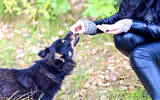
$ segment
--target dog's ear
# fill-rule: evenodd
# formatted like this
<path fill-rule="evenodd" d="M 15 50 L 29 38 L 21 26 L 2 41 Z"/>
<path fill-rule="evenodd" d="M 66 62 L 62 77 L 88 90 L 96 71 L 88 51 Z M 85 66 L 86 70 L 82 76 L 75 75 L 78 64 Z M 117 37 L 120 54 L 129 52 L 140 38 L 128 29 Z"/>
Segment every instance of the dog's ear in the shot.
<path fill-rule="evenodd" d="M 40 51 L 38 54 L 41 58 L 47 57 L 46 56 L 49 52 L 49 48 L 47 46 L 45 49 Z"/>
<path fill-rule="evenodd" d="M 21 74 L 21 75 L 17 77 L 17 81 L 21 83 L 24 87 L 28 88 L 31 87 L 32 83 L 33 85 L 33 80 L 30 76 L 23 74 Z"/>

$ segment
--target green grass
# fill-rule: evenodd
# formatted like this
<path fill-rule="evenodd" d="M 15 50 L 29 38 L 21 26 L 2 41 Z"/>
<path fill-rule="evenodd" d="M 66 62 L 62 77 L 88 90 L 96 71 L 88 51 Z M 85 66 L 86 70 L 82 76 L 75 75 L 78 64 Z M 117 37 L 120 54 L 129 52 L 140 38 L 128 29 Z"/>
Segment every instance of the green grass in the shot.
<path fill-rule="evenodd" d="M 105 34 L 101 35 L 92 36 L 82 35 L 79 43 L 75 50 L 75 54 L 74 59 L 77 63 L 77 67 L 72 71 L 71 75 L 67 76 L 63 82 L 62 88 L 57 95 L 56 100 L 152 100 L 148 96 L 146 92 L 137 78 L 132 69 L 127 69 L 126 66 L 129 66 L 128 59 L 119 53 L 114 46 L 112 36 L 111 36 Z M 6 68 L 25 68 L 32 65 L 33 61 L 39 59 L 37 55 L 38 51 L 44 48 L 52 43 L 57 36 L 60 38 L 64 36 L 68 31 L 71 24 L 72 26 L 72 22 L 64 21 L 59 21 L 55 23 L 51 26 L 46 22 L 39 22 L 36 31 L 34 26 L 25 21 L 19 21 L 8 24 L 14 25 L 9 33 L 4 33 L 4 37 L 0 39 L 0 63 L 1 67 Z M 113 78 L 111 77 L 107 80 L 104 79 L 106 73 L 113 74 Z M 62 30 L 66 33 L 62 36 L 57 33 Z M 115 80 L 113 80 L 115 72 L 119 74 Z M 69 23 L 68 25 L 64 26 L 64 23 Z M 21 31 L 20 33 L 16 31 L 15 30 Z M 126 88 L 122 88 L 122 86 L 125 87 Z"/>

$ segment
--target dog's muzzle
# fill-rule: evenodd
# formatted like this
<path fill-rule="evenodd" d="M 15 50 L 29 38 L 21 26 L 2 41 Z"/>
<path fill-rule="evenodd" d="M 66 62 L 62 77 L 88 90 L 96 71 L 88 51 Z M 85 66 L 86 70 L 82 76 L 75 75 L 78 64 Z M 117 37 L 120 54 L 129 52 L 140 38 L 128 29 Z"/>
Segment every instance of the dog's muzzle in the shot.
<path fill-rule="evenodd" d="M 79 37 L 78 34 L 72 34 L 74 33 L 70 31 L 69 33 L 68 31 L 68 33 L 65 37 L 64 39 L 68 41 L 70 41 L 70 42 L 72 45 L 72 47 L 75 47 L 79 41 Z"/>
<path fill-rule="evenodd" d="M 75 47 L 79 41 L 79 36 L 76 34 L 74 37 L 74 45 L 73 43 L 74 47 Z"/>

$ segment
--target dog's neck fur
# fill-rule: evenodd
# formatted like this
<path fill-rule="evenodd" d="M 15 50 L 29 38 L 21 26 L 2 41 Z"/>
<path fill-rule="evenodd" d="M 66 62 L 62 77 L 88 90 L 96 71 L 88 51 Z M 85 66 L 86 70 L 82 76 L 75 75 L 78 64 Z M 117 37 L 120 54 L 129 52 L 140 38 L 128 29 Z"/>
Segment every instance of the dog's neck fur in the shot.
<path fill-rule="evenodd" d="M 55 64 L 57 63 L 55 59 L 54 60 L 48 59 L 44 59 L 37 62 L 35 63 L 41 66 L 39 67 L 46 67 L 44 68 L 48 70 L 44 70 L 43 68 L 40 68 L 40 73 L 44 75 L 50 79 L 53 83 L 57 84 L 57 85 L 59 88 L 56 92 L 60 89 L 62 81 L 64 80 L 65 76 L 70 74 L 70 73 L 73 69 L 75 66 L 75 64 L 73 60 L 71 59 L 66 58 L 65 60 L 66 61 L 62 63 L 61 61 L 62 64 Z M 52 92 L 54 90 L 55 92 L 55 87 L 52 91 L 51 89 Z M 56 76 L 54 75 L 56 72 Z M 53 96 L 54 98 L 55 93 Z"/>
<path fill-rule="evenodd" d="M 60 60 L 48 58 L 44 58 L 44 59 L 36 61 L 35 63 L 38 65 L 42 65 L 42 66 L 47 68 L 45 69 L 56 72 L 61 72 L 62 74 L 62 72 L 66 75 L 68 75 L 73 69 L 76 65 L 74 61 L 73 60 L 69 58 L 65 58 L 63 63 L 61 60 L 60 62 Z"/>

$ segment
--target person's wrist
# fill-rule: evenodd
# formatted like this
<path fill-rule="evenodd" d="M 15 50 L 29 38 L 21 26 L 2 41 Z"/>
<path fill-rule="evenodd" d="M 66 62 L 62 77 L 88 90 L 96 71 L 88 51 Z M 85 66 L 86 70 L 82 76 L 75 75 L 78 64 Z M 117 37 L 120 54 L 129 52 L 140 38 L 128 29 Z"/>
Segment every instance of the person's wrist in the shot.
<path fill-rule="evenodd" d="M 85 30 L 84 34 L 93 35 L 97 33 L 97 28 L 95 23 L 89 20 L 82 20 L 83 26 L 83 27 Z"/>
<path fill-rule="evenodd" d="M 123 19 L 115 23 L 118 25 L 118 23 L 121 27 L 121 33 L 124 32 L 128 32 L 130 29 L 132 25 L 132 21 L 133 23 L 132 19 Z"/>

